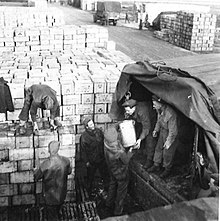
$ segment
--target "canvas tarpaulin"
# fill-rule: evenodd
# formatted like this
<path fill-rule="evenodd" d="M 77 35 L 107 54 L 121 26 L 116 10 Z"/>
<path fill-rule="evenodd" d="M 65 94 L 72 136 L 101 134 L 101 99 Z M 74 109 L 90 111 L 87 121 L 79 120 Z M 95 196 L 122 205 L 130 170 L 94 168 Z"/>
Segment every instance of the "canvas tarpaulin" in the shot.
<path fill-rule="evenodd" d="M 115 120 L 121 119 L 123 111 L 123 109 L 120 104 L 124 96 L 129 89 L 133 81 L 137 82 L 149 91 L 149 92 L 158 96 L 181 112 L 204 130 L 204 138 L 206 147 L 206 151 L 211 164 L 212 172 L 218 172 L 219 152 L 220 144 L 217 138 L 220 132 L 220 126 L 215 117 L 209 97 L 215 93 L 199 79 L 190 75 L 190 74 L 184 71 L 164 66 L 153 65 L 147 62 L 138 62 L 133 64 L 127 64 L 123 69 L 119 81 L 118 81 L 111 108 L 110 113 L 110 117 Z"/>

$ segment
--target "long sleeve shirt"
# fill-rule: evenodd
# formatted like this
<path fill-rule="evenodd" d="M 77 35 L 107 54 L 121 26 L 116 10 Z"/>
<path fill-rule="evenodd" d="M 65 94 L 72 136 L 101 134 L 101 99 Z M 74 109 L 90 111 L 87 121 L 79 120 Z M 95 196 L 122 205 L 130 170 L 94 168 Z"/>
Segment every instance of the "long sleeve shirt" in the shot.
<path fill-rule="evenodd" d="M 149 114 L 149 110 L 146 102 L 138 102 L 136 108 L 135 113 L 134 111 L 133 119 L 142 125 L 142 130 L 140 135 L 138 139 L 139 139 L 143 140 L 148 134 L 150 130 L 151 126 L 150 118 Z"/>
<path fill-rule="evenodd" d="M 115 146 L 108 145 L 106 142 L 104 146 L 105 148 L 105 156 L 106 162 L 110 172 L 117 180 L 121 180 L 126 178 L 128 173 L 128 168 L 130 160 L 134 153 L 129 151 L 125 151 L 125 150 L 121 144 L 119 141 L 118 144 Z"/>
<path fill-rule="evenodd" d="M 45 199 L 47 205 L 61 205 L 64 201 L 66 196 L 67 190 L 67 182 L 68 174 L 70 174 L 72 170 L 69 159 L 63 156 L 61 156 L 57 154 L 52 156 L 48 159 L 43 162 L 38 169 L 34 172 L 34 176 L 36 181 L 42 179 L 43 185 L 43 191 Z"/>
<path fill-rule="evenodd" d="M 56 93 L 53 89 L 48 86 L 48 85 L 35 84 L 28 88 L 28 89 L 26 93 L 25 100 L 25 107 L 26 109 L 30 109 L 30 114 L 33 122 L 37 121 L 36 120 L 37 109 L 39 108 L 46 109 L 44 103 L 46 96 L 50 96 L 52 98 L 53 102 L 53 106 L 50 110 L 50 118 L 53 119 L 59 116 L 59 104 L 57 100 Z M 25 113 L 28 113 L 26 110 Z"/>
<path fill-rule="evenodd" d="M 80 143 L 81 155 L 82 159 L 85 163 L 89 162 L 90 163 L 98 163 L 104 160 L 104 137 L 103 133 L 99 128 L 95 128 L 95 130 L 94 131 L 90 131 L 86 129 L 83 133 L 80 138 Z"/>
<path fill-rule="evenodd" d="M 177 123 L 177 115 L 175 111 L 169 106 L 167 105 L 163 105 L 161 111 L 158 112 L 158 117 L 157 122 L 155 126 L 155 131 L 158 132 L 163 129 L 167 130 L 168 132 L 168 134 L 166 140 L 168 142 L 171 144 L 173 143 L 176 137 L 178 132 Z"/>

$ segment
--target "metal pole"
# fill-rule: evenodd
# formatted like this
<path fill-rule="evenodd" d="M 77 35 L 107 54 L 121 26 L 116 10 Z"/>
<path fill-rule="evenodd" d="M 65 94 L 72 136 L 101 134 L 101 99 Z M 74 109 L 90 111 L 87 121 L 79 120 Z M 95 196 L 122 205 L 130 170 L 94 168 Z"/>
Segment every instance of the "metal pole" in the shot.
<path fill-rule="evenodd" d="M 192 193 L 193 182 L 196 174 L 197 160 L 198 143 L 199 133 L 199 129 L 197 125 L 195 125 L 195 132 L 193 146 L 192 158 L 190 168 L 190 177 L 191 175 L 190 182 L 190 187 Z"/>

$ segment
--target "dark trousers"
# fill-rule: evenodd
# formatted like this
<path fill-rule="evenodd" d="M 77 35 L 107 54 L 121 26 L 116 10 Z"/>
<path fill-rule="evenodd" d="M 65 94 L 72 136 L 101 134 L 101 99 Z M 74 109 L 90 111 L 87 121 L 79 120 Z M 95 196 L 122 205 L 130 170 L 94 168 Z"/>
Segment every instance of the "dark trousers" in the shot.
<path fill-rule="evenodd" d="M 152 135 L 152 131 L 150 131 L 150 132 L 147 136 L 142 142 L 144 146 L 144 151 L 143 151 L 146 156 L 147 160 L 152 161 L 153 161 L 155 150 L 155 149 L 157 142 L 156 137 L 155 139 Z"/>
<path fill-rule="evenodd" d="M 23 121 L 27 121 L 29 117 L 29 113 L 31 105 L 32 99 L 31 100 L 30 96 L 26 96 L 25 99 L 23 107 L 19 115 L 19 119 Z"/>
<path fill-rule="evenodd" d="M 129 181 L 129 177 L 127 174 L 126 178 L 121 180 L 117 180 L 114 176 L 111 175 L 110 178 L 110 182 L 109 186 L 108 195 L 106 201 L 106 207 L 110 208 L 114 208 L 114 215 L 121 215 L 123 211 L 124 202 L 127 194 L 127 189 Z"/>
<path fill-rule="evenodd" d="M 59 211 L 61 207 L 60 205 L 48 205 L 46 206 L 47 216 L 47 221 L 57 221 L 61 220 L 59 218 Z"/>
<path fill-rule="evenodd" d="M 163 147 L 164 144 L 166 140 L 168 133 L 168 131 L 164 129 L 161 129 L 159 135 L 159 136 L 155 150 L 154 159 L 155 166 L 156 165 L 162 165 L 166 169 L 170 170 L 172 168 L 174 155 L 178 144 L 178 139 L 176 138 L 175 140 L 169 148 L 168 150 Z"/>
<path fill-rule="evenodd" d="M 93 185 L 94 178 L 97 170 L 98 170 L 100 174 L 104 184 L 104 188 L 107 192 L 109 184 L 109 176 L 106 162 L 105 161 L 105 160 L 100 161 L 102 162 L 96 163 L 90 163 L 90 165 L 87 169 L 88 190 L 89 194 L 91 193 Z"/>

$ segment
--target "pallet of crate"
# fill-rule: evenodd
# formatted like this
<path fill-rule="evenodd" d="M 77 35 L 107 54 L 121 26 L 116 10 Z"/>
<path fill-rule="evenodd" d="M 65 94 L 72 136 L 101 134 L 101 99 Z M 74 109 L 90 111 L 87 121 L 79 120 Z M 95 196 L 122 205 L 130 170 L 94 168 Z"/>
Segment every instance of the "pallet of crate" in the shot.
<path fill-rule="evenodd" d="M 0 10 L 0 19 L 1 27 L 7 27 L 11 28 L 20 27 L 37 27 L 50 26 L 48 27 L 57 26 L 61 26 L 65 24 L 63 14 L 61 10 L 57 9 L 44 8 L 26 7 L 1 7 Z"/>
<path fill-rule="evenodd" d="M 81 26 L 83 27 L 78 26 L 70 25 L 72 26 L 56 27 L 51 28 L 49 27 L 27 28 L 17 28 L 13 29 L 9 28 L 4 28 L 0 29 L 0 54 L 6 52 L 32 52 L 49 50 L 61 50 L 78 49 L 82 49 L 87 48 L 92 49 L 96 47 L 103 47 L 114 50 L 116 45 L 110 46 L 114 43 L 108 41 L 108 33 L 107 29 L 100 27 L 93 26 L 87 27 Z"/>
<path fill-rule="evenodd" d="M 68 181 L 68 189 L 67 200 L 72 200 L 74 197 L 74 174 L 76 151 L 79 150 L 79 139 L 84 129 L 81 120 L 83 116 L 91 116 L 98 127 L 104 129 L 113 123 L 108 115 L 111 107 L 112 98 L 120 73 L 121 66 L 126 58 L 122 53 L 118 53 L 118 59 L 116 50 L 113 54 L 103 49 L 99 50 L 95 50 L 79 50 L 51 51 L 46 53 L 16 52 L 7 55 L 1 56 L 2 65 L 0 71 L 9 82 L 10 87 L 15 109 L 15 111 L 7 114 L 7 121 L 3 120 L 0 124 L 0 143 L 2 144 L 0 148 L 1 165 L 0 174 L 1 181 L 0 206 L 7 206 L 33 204 L 42 200 L 41 196 L 42 186 L 41 182 L 38 182 L 35 187 L 32 168 L 48 157 L 47 147 L 49 142 L 53 140 L 59 140 L 61 144 L 60 154 L 69 157 L 72 163 L 73 171 Z M 38 136 L 32 134 L 32 129 L 31 122 L 28 123 L 29 134 L 23 136 L 15 135 L 18 117 L 24 102 L 24 89 L 35 83 L 40 83 L 49 85 L 56 91 L 61 110 L 60 118 L 64 126 L 57 131 L 52 132 L 48 129 L 48 119 L 51 114 L 47 111 L 42 112 L 38 109 L 38 123 L 40 128 Z M 114 57 L 114 62 L 109 59 Z"/>
<path fill-rule="evenodd" d="M 175 16 L 171 15 L 163 15 L 161 19 L 161 28 L 165 28 L 170 30 L 169 35 L 168 33 L 169 42 L 183 48 L 194 51 L 212 51 L 213 49 L 215 31 L 216 21 L 216 16 L 212 14 L 206 13 L 196 13 L 181 11 L 179 11 Z M 159 38 L 163 39 L 163 33 L 159 32 L 155 36 Z M 164 39 L 167 40 L 167 38 Z"/>

